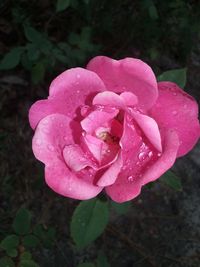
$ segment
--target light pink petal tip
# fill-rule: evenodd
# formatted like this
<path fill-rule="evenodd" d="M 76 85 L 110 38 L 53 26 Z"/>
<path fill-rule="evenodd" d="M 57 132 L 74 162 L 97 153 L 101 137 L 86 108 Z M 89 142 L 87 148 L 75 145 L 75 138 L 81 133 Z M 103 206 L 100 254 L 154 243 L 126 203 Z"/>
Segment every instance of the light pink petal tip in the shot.
<path fill-rule="evenodd" d="M 146 110 L 153 106 L 156 100 L 158 95 L 157 84 L 156 78 L 151 68 L 147 64 L 142 61 L 138 59 L 130 58 L 126 58 L 118 61 L 104 56 L 98 56 L 91 60 L 86 68 L 95 72 L 103 81 L 106 86 L 107 90 L 109 90 L 117 93 L 127 91 L 131 92 L 138 97 L 138 104 L 142 109 Z"/>
<path fill-rule="evenodd" d="M 180 146 L 178 152 L 179 157 L 184 155 L 191 150 L 198 140 L 200 136 L 200 127 L 198 119 L 198 106 L 196 100 L 186 93 L 174 83 L 170 82 L 158 82 L 159 96 L 155 106 L 151 109 L 150 114 L 157 122 L 160 128 L 170 129 L 174 129 L 177 133 L 180 141 Z"/>
<path fill-rule="evenodd" d="M 41 100 L 35 103 L 31 108 L 29 112 L 29 119 L 31 127 L 34 129 L 37 125 L 40 120 L 46 116 L 55 113 L 63 114 L 73 119 L 75 115 L 75 117 L 80 115 L 80 110 L 77 110 L 84 104 L 91 103 L 94 96 L 97 92 L 105 91 L 105 87 L 103 83 L 96 73 L 90 71 L 82 68 L 74 68 L 64 72 L 54 79 L 50 86 L 50 97 L 46 100 Z"/>

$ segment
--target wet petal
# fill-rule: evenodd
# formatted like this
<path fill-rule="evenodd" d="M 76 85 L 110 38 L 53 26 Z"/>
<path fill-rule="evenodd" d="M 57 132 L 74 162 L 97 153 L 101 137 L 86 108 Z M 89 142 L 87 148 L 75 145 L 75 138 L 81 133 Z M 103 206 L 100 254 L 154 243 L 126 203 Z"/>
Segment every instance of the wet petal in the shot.
<path fill-rule="evenodd" d="M 98 56 L 91 60 L 86 68 L 97 73 L 98 75 L 103 81 L 107 89 L 116 93 L 127 91 L 131 92 L 138 97 L 138 104 L 142 109 L 146 110 L 153 106 L 156 100 L 158 95 L 157 84 L 156 78 L 151 68 L 147 64 L 142 61 L 138 59 L 130 58 L 126 58 L 118 61 L 104 56 Z"/>

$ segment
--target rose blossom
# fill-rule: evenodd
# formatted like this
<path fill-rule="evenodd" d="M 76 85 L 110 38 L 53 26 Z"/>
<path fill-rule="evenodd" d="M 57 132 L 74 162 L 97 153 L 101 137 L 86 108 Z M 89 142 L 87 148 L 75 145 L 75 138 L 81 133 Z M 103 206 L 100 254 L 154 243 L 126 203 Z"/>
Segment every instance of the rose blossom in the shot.
<path fill-rule="evenodd" d="M 45 164 L 45 175 L 46 183 L 56 192 L 64 196 L 83 200 L 93 198 L 105 188 L 106 193 L 116 202 L 124 202 L 134 198 L 140 194 L 142 186 L 157 179 L 173 165 L 177 157 L 185 155 L 195 144 L 199 140 L 200 128 L 198 117 L 198 106 L 194 99 L 186 93 L 173 82 L 157 82 L 153 71 L 147 64 L 140 60 L 132 58 L 127 58 L 118 61 L 102 56 L 91 59 L 86 69 L 80 68 L 68 69 L 51 82 L 48 99 L 38 101 L 30 108 L 29 117 L 31 126 L 35 131 L 32 146 L 35 157 Z"/>

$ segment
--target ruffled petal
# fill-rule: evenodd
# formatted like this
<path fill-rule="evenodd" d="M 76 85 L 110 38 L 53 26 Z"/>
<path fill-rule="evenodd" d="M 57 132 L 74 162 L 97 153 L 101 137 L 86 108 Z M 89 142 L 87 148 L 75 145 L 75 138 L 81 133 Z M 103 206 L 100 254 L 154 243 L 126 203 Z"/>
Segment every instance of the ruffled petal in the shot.
<path fill-rule="evenodd" d="M 88 158 L 79 145 L 73 144 L 74 145 L 69 145 L 65 146 L 63 152 L 63 156 L 68 167 L 72 170 L 76 172 L 81 170 L 88 166 L 95 168 L 96 166 L 95 162 Z"/>
<path fill-rule="evenodd" d="M 121 169 L 123 165 L 123 162 L 121 156 L 119 155 L 117 159 L 105 172 L 98 181 L 97 184 L 98 186 L 105 187 L 110 185 L 114 183 L 116 180 Z"/>
<path fill-rule="evenodd" d="M 146 110 L 153 106 L 156 100 L 158 95 L 157 84 L 156 78 L 151 68 L 147 64 L 142 61 L 138 59 L 130 58 L 126 58 L 118 61 L 104 56 L 98 56 L 91 60 L 86 68 L 97 73 L 98 75 L 103 81 L 106 86 L 107 90 L 109 90 L 117 93 L 126 91 L 130 91 L 138 97 L 138 104 L 140 108 Z"/>
<path fill-rule="evenodd" d="M 195 144 L 198 140 L 200 135 L 200 127 L 198 119 L 198 107 L 197 103 L 191 96 L 186 93 L 174 83 L 170 82 L 158 82 L 159 91 L 159 95 L 158 99 L 156 103 L 150 111 L 150 115 L 155 119 L 158 124 L 160 128 L 163 127 L 167 129 L 174 129 L 177 133 L 180 141 L 180 145 L 177 157 L 178 156 L 182 156 L 192 149 Z"/>
<path fill-rule="evenodd" d="M 168 130 L 170 131 L 165 132 L 163 137 L 164 141 L 163 148 L 163 152 L 161 155 L 157 160 L 152 166 L 148 167 L 144 174 L 142 176 L 141 180 L 141 184 L 144 185 L 157 179 L 168 170 L 172 167 L 176 159 L 177 154 L 179 147 L 179 140 L 178 136 L 176 132 L 172 130 Z"/>
<path fill-rule="evenodd" d="M 158 126 L 155 120 L 150 117 L 149 116 L 134 112 L 132 112 L 132 115 L 135 120 L 139 126 L 142 130 L 145 135 L 155 148 L 160 152 L 162 152 L 161 138 Z"/>
<path fill-rule="evenodd" d="M 64 115 L 58 114 L 53 114 L 48 116 L 41 120 L 36 129 L 32 142 L 32 146 L 35 157 L 39 160 L 46 164 L 50 164 L 56 158 L 63 158 L 62 154 L 63 148 L 67 145 L 74 143 L 74 129 L 70 119 Z"/>
<path fill-rule="evenodd" d="M 64 162 L 58 158 L 57 157 L 50 165 L 46 165 L 45 170 L 45 178 L 46 182 L 51 189 L 57 193 L 66 197 L 69 197 L 74 199 L 85 200 L 92 198 L 96 196 L 101 192 L 103 188 L 98 186 L 94 185 L 94 175 L 90 174 L 88 170 L 87 175 L 90 179 L 91 180 L 86 180 L 83 175 L 79 175 L 79 177 L 74 173 L 70 171 Z"/>
<path fill-rule="evenodd" d="M 179 145 L 179 141 L 176 132 L 172 131 L 169 131 L 163 135 L 163 152 L 160 157 L 156 156 L 152 156 L 152 158 L 145 162 L 146 159 L 143 160 L 143 164 L 141 165 L 138 164 L 139 161 L 135 161 L 130 158 L 129 159 L 133 163 L 129 165 L 132 166 L 132 174 L 126 169 L 120 173 L 116 181 L 113 185 L 107 187 L 106 190 L 107 194 L 115 201 L 120 203 L 123 202 L 128 201 L 136 197 L 140 194 L 142 186 L 157 179 L 164 173 L 171 168 L 175 161 Z M 141 154 L 145 152 L 139 152 L 138 157 L 139 159 Z M 152 153 L 152 151 L 149 152 Z"/>
<path fill-rule="evenodd" d="M 92 112 L 86 117 L 81 121 L 81 125 L 83 129 L 84 130 L 89 134 L 91 134 L 98 128 L 104 125 L 108 122 L 112 120 L 118 113 L 118 110 L 116 109 L 114 109 L 109 112 L 108 112 L 101 110 L 96 110 Z"/>
<path fill-rule="evenodd" d="M 46 116 L 51 114 L 56 113 L 64 114 L 71 118 L 77 117 L 77 119 L 80 119 L 80 112 L 79 108 L 87 103 L 91 104 L 93 98 L 96 93 L 100 92 L 105 90 L 105 86 L 99 77 L 95 73 L 85 69 L 81 68 L 74 68 L 64 72 L 54 79 L 50 86 L 50 97 L 46 100 L 42 100 L 37 102 L 30 108 L 29 115 L 29 120 L 32 128 L 34 129 L 40 120 Z"/>

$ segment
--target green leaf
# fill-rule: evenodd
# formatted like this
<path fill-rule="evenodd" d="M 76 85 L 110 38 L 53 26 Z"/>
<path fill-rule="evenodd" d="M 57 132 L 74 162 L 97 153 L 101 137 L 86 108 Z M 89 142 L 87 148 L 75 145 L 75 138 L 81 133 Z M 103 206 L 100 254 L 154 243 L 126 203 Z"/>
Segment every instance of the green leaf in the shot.
<path fill-rule="evenodd" d="M 0 246 L 1 248 L 5 250 L 8 256 L 12 257 L 16 257 L 18 253 L 16 249 L 18 247 L 19 243 L 19 237 L 15 235 L 10 235 L 6 237 L 1 241 Z"/>
<path fill-rule="evenodd" d="M 57 12 L 63 11 L 68 8 L 70 4 L 70 0 L 57 0 L 56 11 Z"/>
<path fill-rule="evenodd" d="M 50 227 L 50 228 L 46 230 L 42 225 L 36 225 L 33 230 L 33 232 L 42 242 L 45 247 L 50 248 L 51 248 L 55 241 L 56 236 L 56 232 L 55 228 Z"/>
<path fill-rule="evenodd" d="M 6 237 L 1 241 L 0 246 L 2 248 L 6 250 L 10 249 L 17 248 L 19 244 L 19 237 L 16 235 L 10 235 Z"/>
<path fill-rule="evenodd" d="M 77 266 L 78 267 L 94 267 L 96 266 L 92 263 L 88 262 L 89 263 L 82 263 Z"/>
<path fill-rule="evenodd" d="M 106 256 L 104 252 L 103 251 L 99 251 L 97 259 L 97 267 L 110 267 L 110 264 L 109 264 Z"/>
<path fill-rule="evenodd" d="M 14 48 L 6 54 L 5 55 L 1 61 L 0 62 L 0 70 L 7 70 L 15 68 L 18 64 L 19 64 L 22 53 L 25 50 L 21 47 L 16 47 Z"/>
<path fill-rule="evenodd" d="M 23 208 L 21 208 L 17 213 L 13 223 L 13 228 L 16 233 L 20 235 L 28 234 L 30 230 L 31 219 L 31 215 L 29 211 L 27 209 Z"/>
<path fill-rule="evenodd" d="M 13 260 L 8 257 L 4 257 L 0 259 L 0 267 L 14 267 L 15 265 L 13 261 L 11 261 Z"/>
<path fill-rule="evenodd" d="M 27 248 L 31 248 L 36 247 L 39 243 L 40 242 L 38 238 L 36 236 L 32 235 L 28 235 L 24 237 L 23 241 L 23 245 Z"/>
<path fill-rule="evenodd" d="M 95 240 L 104 230 L 108 222 L 109 216 L 108 204 L 99 200 L 95 198 L 95 199 L 90 200 L 86 201 L 82 201 L 75 210 L 72 219 L 70 227 L 72 237 L 75 242 L 78 249 L 81 249 L 85 247 Z"/>
<path fill-rule="evenodd" d="M 163 73 L 157 77 L 158 81 L 169 81 L 177 83 L 181 88 L 184 88 L 186 83 L 186 75 L 187 69 L 185 68 L 181 68 L 183 69 L 176 69 L 167 71 Z"/>
<path fill-rule="evenodd" d="M 43 80 L 45 72 L 45 66 L 43 62 L 41 61 L 37 63 L 33 66 L 33 67 L 31 71 L 31 78 L 34 84 L 38 84 L 39 82 Z"/>
<path fill-rule="evenodd" d="M 24 25 L 24 33 L 28 41 L 32 42 L 33 43 L 37 43 L 35 44 L 41 43 L 44 37 L 43 36 L 41 33 L 32 27 L 30 26 Z"/>
<path fill-rule="evenodd" d="M 35 61 L 39 58 L 40 52 L 35 44 L 32 43 L 28 43 L 26 46 L 28 58 L 30 61 Z"/>
<path fill-rule="evenodd" d="M 131 202 L 129 201 L 122 203 L 117 203 L 113 201 L 111 201 L 111 205 L 119 215 L 121 215 L 127 213 L 127 212 L 131 206 Z"/>
<path fill-rule="evenodd" d="M 180 178 L 178 178 L 172 171 L 168 171 L 160 177 L 160 180 L 165 183 L 165 184 L 178 191 L 182 190 L 182 186 Z"/>

